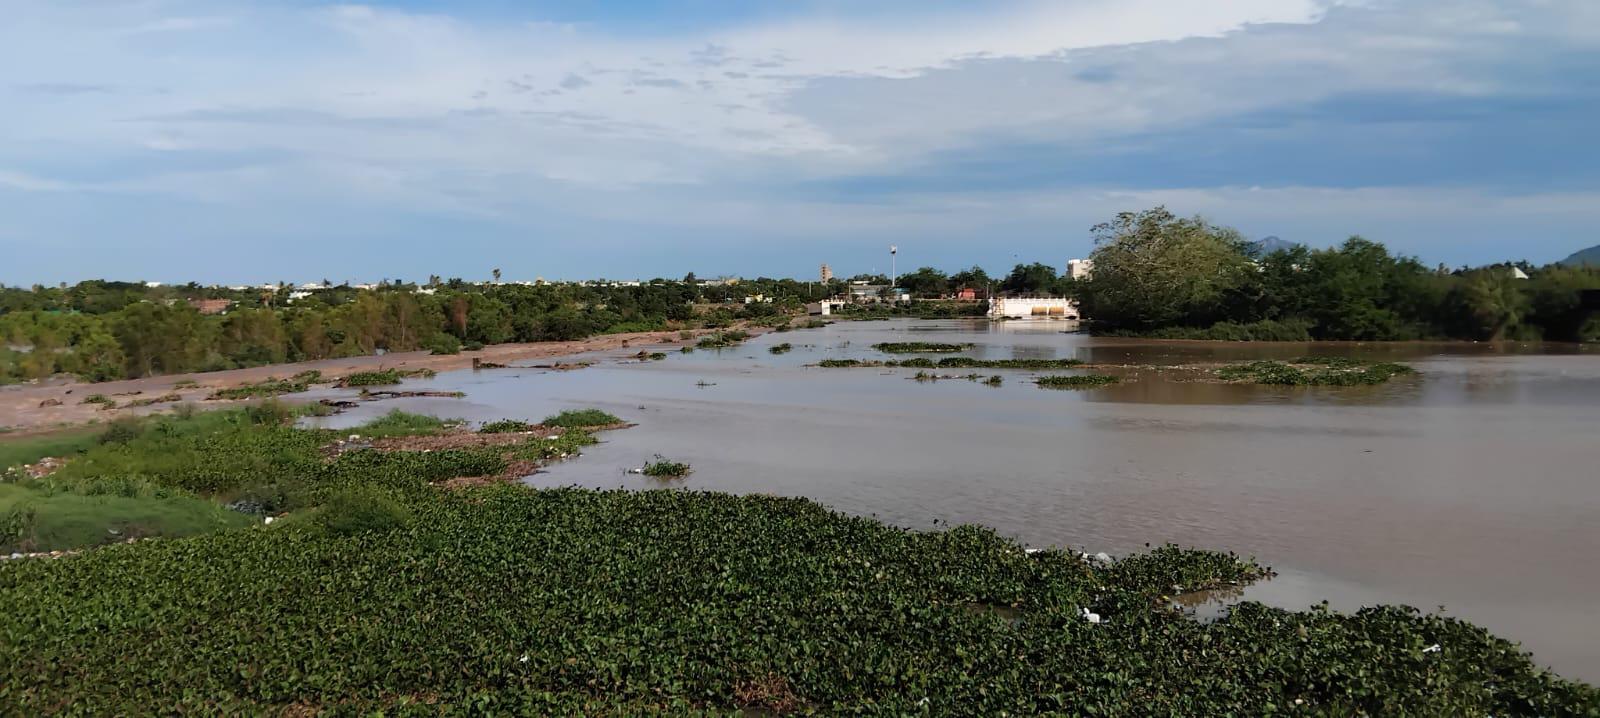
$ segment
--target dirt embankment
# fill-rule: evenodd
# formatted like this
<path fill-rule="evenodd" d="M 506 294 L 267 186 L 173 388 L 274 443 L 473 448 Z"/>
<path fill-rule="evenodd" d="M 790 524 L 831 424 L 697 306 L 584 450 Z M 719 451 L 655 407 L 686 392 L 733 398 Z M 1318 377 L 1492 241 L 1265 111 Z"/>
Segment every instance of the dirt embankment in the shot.
<path fill-rule="evenodd" d="M 679 330 L 606 335 L 571 341 L 503 344 L 454 355 L 431 355 L 424 351 L 291 363 L 224 371 L 172 375 L 98 383 L 56 380 L 0 388 L 0 438 L 42 433 L 69 426 L 126 415 L 143 415 L 168 409 L 178 403 L 193 402 L 209 408 L 242 402 L 208 399 L 216 390 L 288 377 L 307 370 L 318 370 L 326 380 L 335 380 L 352 373 L 385 369 L 445 371 L 470 368 L 475 358 L 485 363 L 502 365 L 595 352 L 652 347 L 674 347 L 693 343 L 693 339 L 681 339 Z M 82 400 L 99 393 L 117 403 L 115 410 Z M 761 327 L 739 327 L 755 336 L 770 330 Z M 696 337 L 724 330 L 693 330 Z M 160 399 L 144 405 L 131 405 L 147 399 Z M 282 397 L 292 402 L 293 394 Z"/>

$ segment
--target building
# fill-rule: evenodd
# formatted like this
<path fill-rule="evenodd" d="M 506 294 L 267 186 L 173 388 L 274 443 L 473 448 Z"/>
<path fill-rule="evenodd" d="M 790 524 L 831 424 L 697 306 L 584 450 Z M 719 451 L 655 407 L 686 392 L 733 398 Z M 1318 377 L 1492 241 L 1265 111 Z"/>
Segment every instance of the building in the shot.
<path fill-rule="evenodd" d="M 967 287 L 959 289 L 955 294 L 954 299 L 969 301 L 978 299 L 978 291 L 974 288 Z"/>
<path fill-rule="evenodd" d="M 191 299 L 187 302 L 198 311 L 201 315 L 212 315 L 221 314 L 227 311 L 232 305 L 233 301 L 226 299 Z"/>
<path fill-rule="evenodd" d="M 1086 259 L 1072 259 L 1067 262 L 1065 274 L 1069 278 L 1075 280 L 1084 279 L 1088 277 L 1092 271 L 1093 261 Z"/>
<path fill-rule="evenodd" d="M 1076 302 L 1068 298 L 1026 297 L 998 297 L 990 300 L 989 317 L 996 319 L 1038 319 L 1079 320 L 1081 316 Z"/>
<path fill-rule="evenodd" d="M 823 262 L 820 269 L 820 281 L 825 284 L 829 282 L 833 279 L 834 275 L 829 265 Z"/>

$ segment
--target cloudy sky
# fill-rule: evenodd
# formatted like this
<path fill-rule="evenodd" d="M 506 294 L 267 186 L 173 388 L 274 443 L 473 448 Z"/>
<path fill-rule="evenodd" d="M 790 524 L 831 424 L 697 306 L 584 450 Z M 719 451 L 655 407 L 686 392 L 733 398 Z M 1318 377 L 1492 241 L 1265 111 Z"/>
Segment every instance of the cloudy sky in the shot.
<path fill-rule="evenodd" d="M 1119 212 L 1162 204 L 1242 229 L 1322 247 L 1358 233 L 1430 262 L 1552 261 L 1600 239 L 1600 1 L 1590 0 L 1059 0 L 1048 2 L 921 0 L 633 0 L 419 0 L 348 6 L 301 0 L 4 0 L 0 45 L 0 283 L 21 284 L 103 278 L 222 282 L 484 275 L 498 265 L 509 278 L 638 277 L 721 274 L 811 276 L 823 261 L 842 273 L 888 269 L 887 244 L 901 246 L 900 267 L 1060 263 L 1090 250 L 1089 227 Z"/>

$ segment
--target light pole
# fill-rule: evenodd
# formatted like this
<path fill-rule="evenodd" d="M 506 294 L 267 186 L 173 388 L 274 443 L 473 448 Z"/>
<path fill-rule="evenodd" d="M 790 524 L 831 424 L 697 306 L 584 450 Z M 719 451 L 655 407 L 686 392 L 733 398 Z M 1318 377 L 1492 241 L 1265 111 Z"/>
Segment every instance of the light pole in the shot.
<path fill-rule="evenodd" d="M 896 267 L 897 255 L 897 246 L 891 244 L 889 248 L 891 256 L 891 290 L 897 285 L 897 271 Z"/>

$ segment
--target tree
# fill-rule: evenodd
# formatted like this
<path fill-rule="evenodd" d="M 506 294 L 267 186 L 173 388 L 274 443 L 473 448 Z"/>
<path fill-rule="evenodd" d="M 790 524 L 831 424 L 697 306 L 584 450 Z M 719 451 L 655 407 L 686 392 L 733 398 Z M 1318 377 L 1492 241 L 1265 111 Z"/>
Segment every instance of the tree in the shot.
<path fill-rule="evenodd" d="M 1074 283 L 1085 314 L 1098 324 L 1116 328 L 1150 329 L 1177 324 L 1208 325 L 1220 318 L 1219 301 L 1253 270 L 1244 252 L 1244 240 L 1236 230 L 1211 224 L 1202 218 L 1179 219 L 1161 206 L 1144 212 L 1119 214 L 1115 220 L 1093 227 L 1096 247 L 1091 254 L 1095 270 L 1089 279 Z"/>
<path fill-rule="evenodd" d="M 502 275 L 501 268 L 494 268 L 492 271 L 493 280 L 497 285 L 499 283 Z"/>
<path fill-rule="evenodd" d="M 911 272 L 900 276 L 898 286 L 905 289 L 918 296 L 935 297 L 945 294 L 949 289 L 949 279 L 943 272 L 931 267 L 923 267 Z"/>
<path fill-rule="evenodd" d="M 1056 289 L 1058 278 L 1056 270 L 1051 266 L 1036 262 L 1031 264 L 1018 264 L 1002 282 L 1001 289 L 1006 292 L 1016 294 L 1051 294 Z"/>
<path fill-rule="evenodd" d="M 949 281 L 952 287 L 956 289 L 969 288 L 983 290 L 988 288 L 992 281 L 983 268 L 978 266 L 974 266 L 968 269 L 960 271 L 950 276 Z"/>

